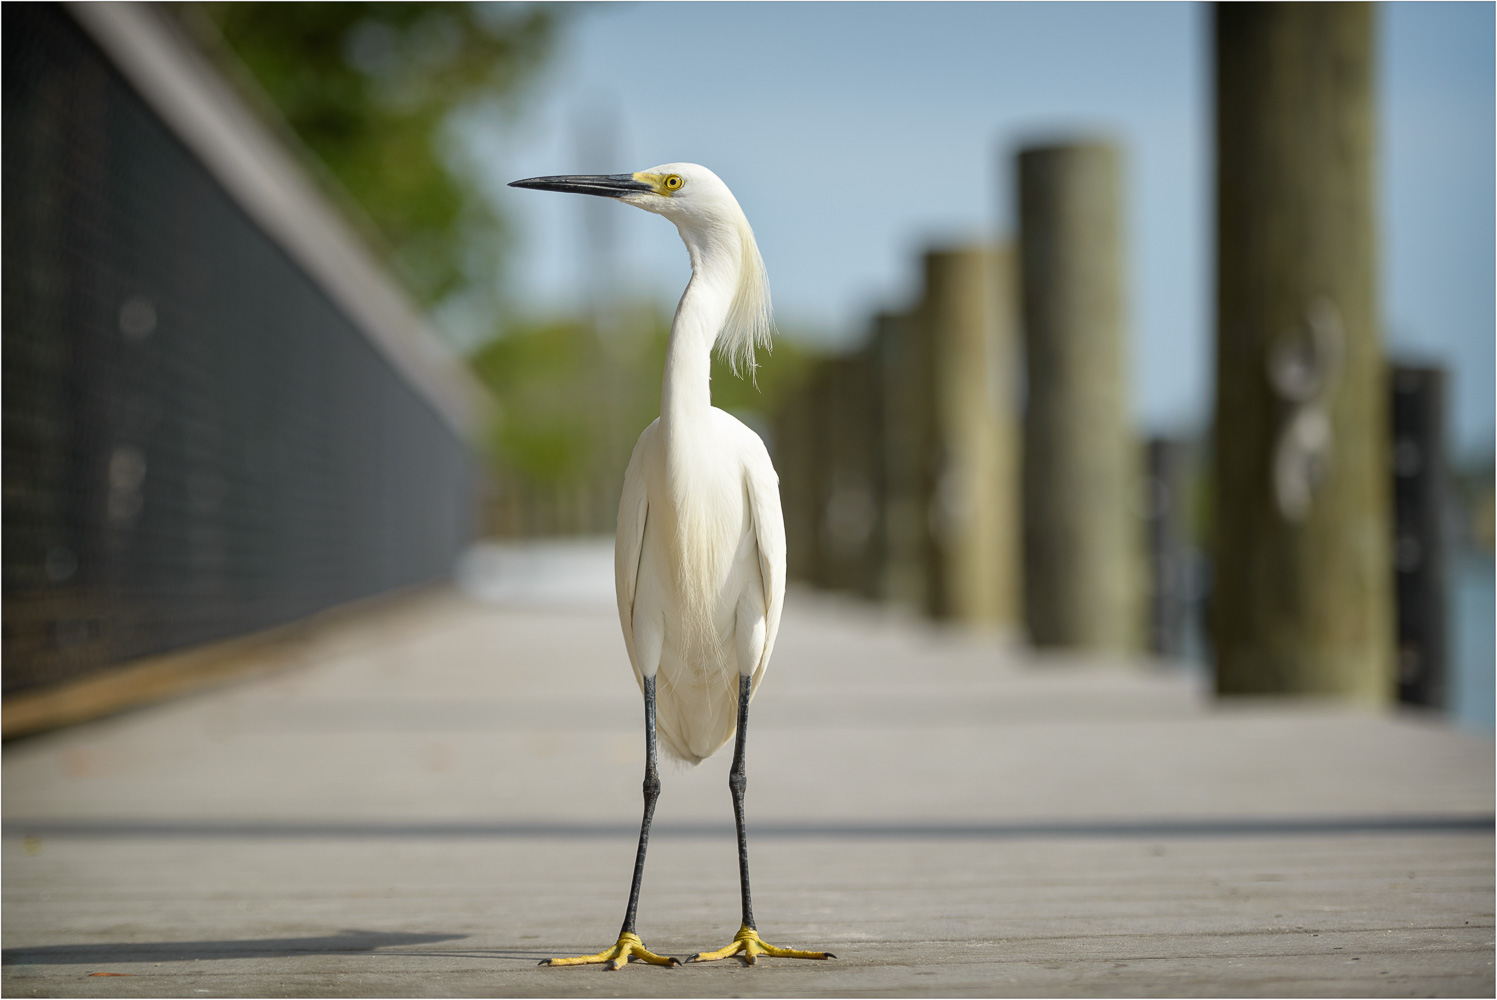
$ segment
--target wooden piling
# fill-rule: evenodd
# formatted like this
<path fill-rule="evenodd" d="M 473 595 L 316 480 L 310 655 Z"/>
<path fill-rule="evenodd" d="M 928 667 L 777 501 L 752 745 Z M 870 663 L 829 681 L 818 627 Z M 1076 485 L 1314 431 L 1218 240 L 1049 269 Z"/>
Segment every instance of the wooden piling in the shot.
<path fill-rule="evenodd" d="M 1016 469 L 1016 433 L 1011 385 L 1012 371 L 1003 365 L 1011 356 L 1013 330 L 1010 253 L 974 246 L 930 251 L 925 258 L 925 290 L 919 318 L 921 346 L 931 357 L 924 369 L 931 380 L 926 395 L 932 413 L 924 423 L 928 436 L 924 451 L 930 463 L 926 509 L 927 609 L 932 616 L 980 626 L 1014 627 L 1018 618 L 1018 577 Z"/>
<path fill-rule="evenodd" d="M 1023 548 L 1025 620 L 1034 645 L 1120 651 L 1136 646 L 1142 630 L 1141 524 L 1135 510 L 1139 460 L 1128 416 L 1119 153 L 1107 143 L 1084 143 L 1026 149 L 1019 154 L 1020 271 L 1027 381 L 1023 444 Z"/>
<path fill-rule="evenodd" d="M 818 485 L 817 568 L 814 581 L 820 586 L 876 599 L 881 596 L 883 557 L 882 502 L 883 459 L 882 394 L 872 349 L 864 349 L 820 361 L 812 380 L 817 450 L 814 470 Z"/>
<path fill-rule="evenodd" d="M 927 608 L 928 572 L 926 552 L 928 533 L 928 501 L 932 480 L 927 444 L 933 432 L 927 428 L 933 411 L 929 401 L 929 352 L 922 349 L 918 319 L 910 313 L 881 312 L 874 317 L 871 345 L 882 389 L 883 486 L 881 519 L 883 558 L 880 588 L 883 599 L 919 612 Z"/>
<path fill-rule="evenodd" d="M 1220 5 L 1215 8 L 1218 278 L 1215 437 L 1215 587 L 1212 623 L 1219 693 L 1335 694 L 1382 702 L 1394 692 L 1390 543 L 1387 389 L 1375 298 L 1373 39 L 1372 10 L 1363 4 Z"/>
<path fill-rule="evenodd" d="M 778 474 L 787 545 L 787 577 L 791 580 L 814 583 L 817 576 L 819 537 L 819 509 L 813 379 L 808 378 L 783 395 L 773 422 L 771 448 L 772 458 Z"/>
<path fill-rule="evenodd" d="M 1158 437 L 1147 441 L 1145 462 L 1147 470 L 1143 500 L 1146 527 L 1150 592 L 1148 619 L 1148 648 L 1155 656 L 1178 659 L 1186 653 L 1186 637 L 1194 584 L 1192 573 L 1190 539 L 1189 476 L 1194 450 L 1192 443 L 1181 439 Z"/>

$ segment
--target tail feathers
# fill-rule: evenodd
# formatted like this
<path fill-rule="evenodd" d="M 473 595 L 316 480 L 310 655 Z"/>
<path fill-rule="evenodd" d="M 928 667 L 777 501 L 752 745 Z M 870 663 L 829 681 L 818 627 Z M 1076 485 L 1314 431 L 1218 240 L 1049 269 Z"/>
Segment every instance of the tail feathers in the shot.
<path fill-rule="evenodd" d="M 703 671 L 679 669 L 680 665 L 662 662 L 657 687 L 657 731 L 660 742 L 668 755 L 691 765 L 698 764 L 718 751 L 732 739 L 737 729 L 737 666 L 730 663 Z"/>

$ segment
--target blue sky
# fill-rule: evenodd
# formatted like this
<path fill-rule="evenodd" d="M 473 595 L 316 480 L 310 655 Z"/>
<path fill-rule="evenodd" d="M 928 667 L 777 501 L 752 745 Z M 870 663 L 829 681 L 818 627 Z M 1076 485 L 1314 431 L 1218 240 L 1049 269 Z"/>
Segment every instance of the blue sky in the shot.
<path fill-rule="evenodd" d="M 576 312 L 597 259 L 586 247 L 589 224 L 611 230 L 616 283 L 672 306 L 688 275 L 686 256 L 670 224 L 627 207 L 502 187 L 509 179 L 547 173 L 632 170 L 675 159 L 704 163 L 730 183 L 754 226 L 768 266 L 780 325 L 830 343 L 851 343 L 864 334 L 874 309 L 904 307 L 918 291 L 918 254 L 939 243 L 1008 238 L 1014 231 L 1011 154 L 1029 141 L 1101 135 L 1120 143 L 1126 158 L 1133 408 L 1142 429 L 1187 433 L 1202 427 L 1210 409 L 1213 277 L 1209 9 L 1187 4 L 684 4 L 604 5 L 573 11 L 561 45 L 524 115 L 515 122 L 482 124 L 467 135 L 492 180 L 494 197 L 518 227 L 512 288 L 527 312 Z M 1380 227 L 1384 326 L 1393 353 L 1444 363 L 1454 373 L 1452 420 L 1458 449 L 1492 454 L 1494 361 L 1494 6 L 1487 4 L 1393 4 L 1378 6 Z"/>

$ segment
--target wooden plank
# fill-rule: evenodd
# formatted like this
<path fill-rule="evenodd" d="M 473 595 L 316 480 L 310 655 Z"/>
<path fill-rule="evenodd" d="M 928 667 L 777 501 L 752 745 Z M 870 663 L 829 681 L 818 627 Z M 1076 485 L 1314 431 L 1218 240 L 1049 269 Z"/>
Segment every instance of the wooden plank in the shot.
<path fill-rule="evenodd" d="M 768 941 L 834 950 L 837 962 L 600 971 L 536 969 L 539 958 L 601 947 L 615 936 L 634 851 L 642 754 L 639 699 L 608 602 L 512 610 L 453 599 L 317 639 L 297 652 L 301 669 L 7 746 L 4 762 L 4 988 L 7 994 L 73 995 L 94 970 L 132 974 L 89 981 L 89 990 L 111 996 L 290 995 L 884 995 L 1478 995 L 1492 992 L 1493 741 L 1445 727 L 1436 717 L 1273 702 L 1217 707 L 1190 675 L 1122 663 L 1055 658 L 1045 670 L 1001 644 L 793 591 L 775 662 L 755 703 L 748 803 L 757 917 Z M 646 943 L 678 955 L 725 943 L 737 927 L 737 882 L 724 756 L 691 770 L 667 766 L 639 913 Z"/>

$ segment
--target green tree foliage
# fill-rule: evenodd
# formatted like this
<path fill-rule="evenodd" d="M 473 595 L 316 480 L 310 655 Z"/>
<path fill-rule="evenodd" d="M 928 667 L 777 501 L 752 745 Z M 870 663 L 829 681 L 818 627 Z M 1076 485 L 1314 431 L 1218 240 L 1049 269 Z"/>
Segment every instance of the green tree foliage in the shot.
<path fill-rule="evenodd" d="M 243 3 L 201 4 L 217 34 L 302 143 L 374 227 L 391 265 L 423 304 L 433 306 L 456 294 L 491 296 L 501 263 L 503 229 L 453 128 L 477 115 L 506 115 L 548 54 L 557 32 L 556 8 L 542 5 L 438 3 Z M 669 323 L 668 313 L 620 305 L 618 330 L 602 338 L 588 320 L 561 319 L 532 324 L 495 323 L 496 336 L 475 350 L 468 361 L 496 399 L 499 415 L 490 438 L 493 482 L 513 515 L 499 530 L 522 533 L 610 530 L 623 471 L 638 435 L 659 413 L 659 394 Z M 713 402 L 765 433 L 781 395 L 803 378 L 811 359 L 781 337 L 771 357 L 762 357 L 757 386 L 713 362 Z"/>
<path fill-rule="evenodd" d="M 492 442 L 502 475 L 518 476 L 542 486 L 581 485 L 601 475 L 603 490 L 617 493 L 617 482 L 638 435 L 659 413 L 660 388 L 669 329 L 668 316 L 648 310 L 615 335 L 600 339 L 590 324 L 579 321 L 558 321 L 514 329 L 483 346 L 469 358 L 475 371 L 499 401 L 501 413 Z M 757 385 L 733 375 L 727 365 L 714 357 L 712 373 L 713 402 L 764 433 L 783 395 L 803 379 L 813 358 L 787 337 L 778 337 L 771 357 L 761 353 Z"/>
<path fill-rule="evenodd" d="M 201 5 L 223 40 L 253 76 L 290 127 L 364 211 L 386 243 L 388 260 L 421 302 L 431 305 L 470 285 L 491 285 L 500 263 L 502 227 L 492 204 L 483 196 L 447 129 L 455 112 L 487 105 L 500 112 L 513 100 L 549 52 L 555 26 L 551 8 L 540 5 L 437 3 L 286 3 L 246 2 Z"/>
<path fill-rule="evenodd" d="M 589 327 L 573 321 L 555 321 L 515 330 L 482 346 L 469 361 L 499 402 L 500 412 L 493 434 L 494 456 L 505 469 L 541 484 L 574 484 L 585 477 L 599 456 L 598 432 L 606 425 L 607 415 L 599 411 L 598 366 L 593 363 L 598 344 Z"/>

